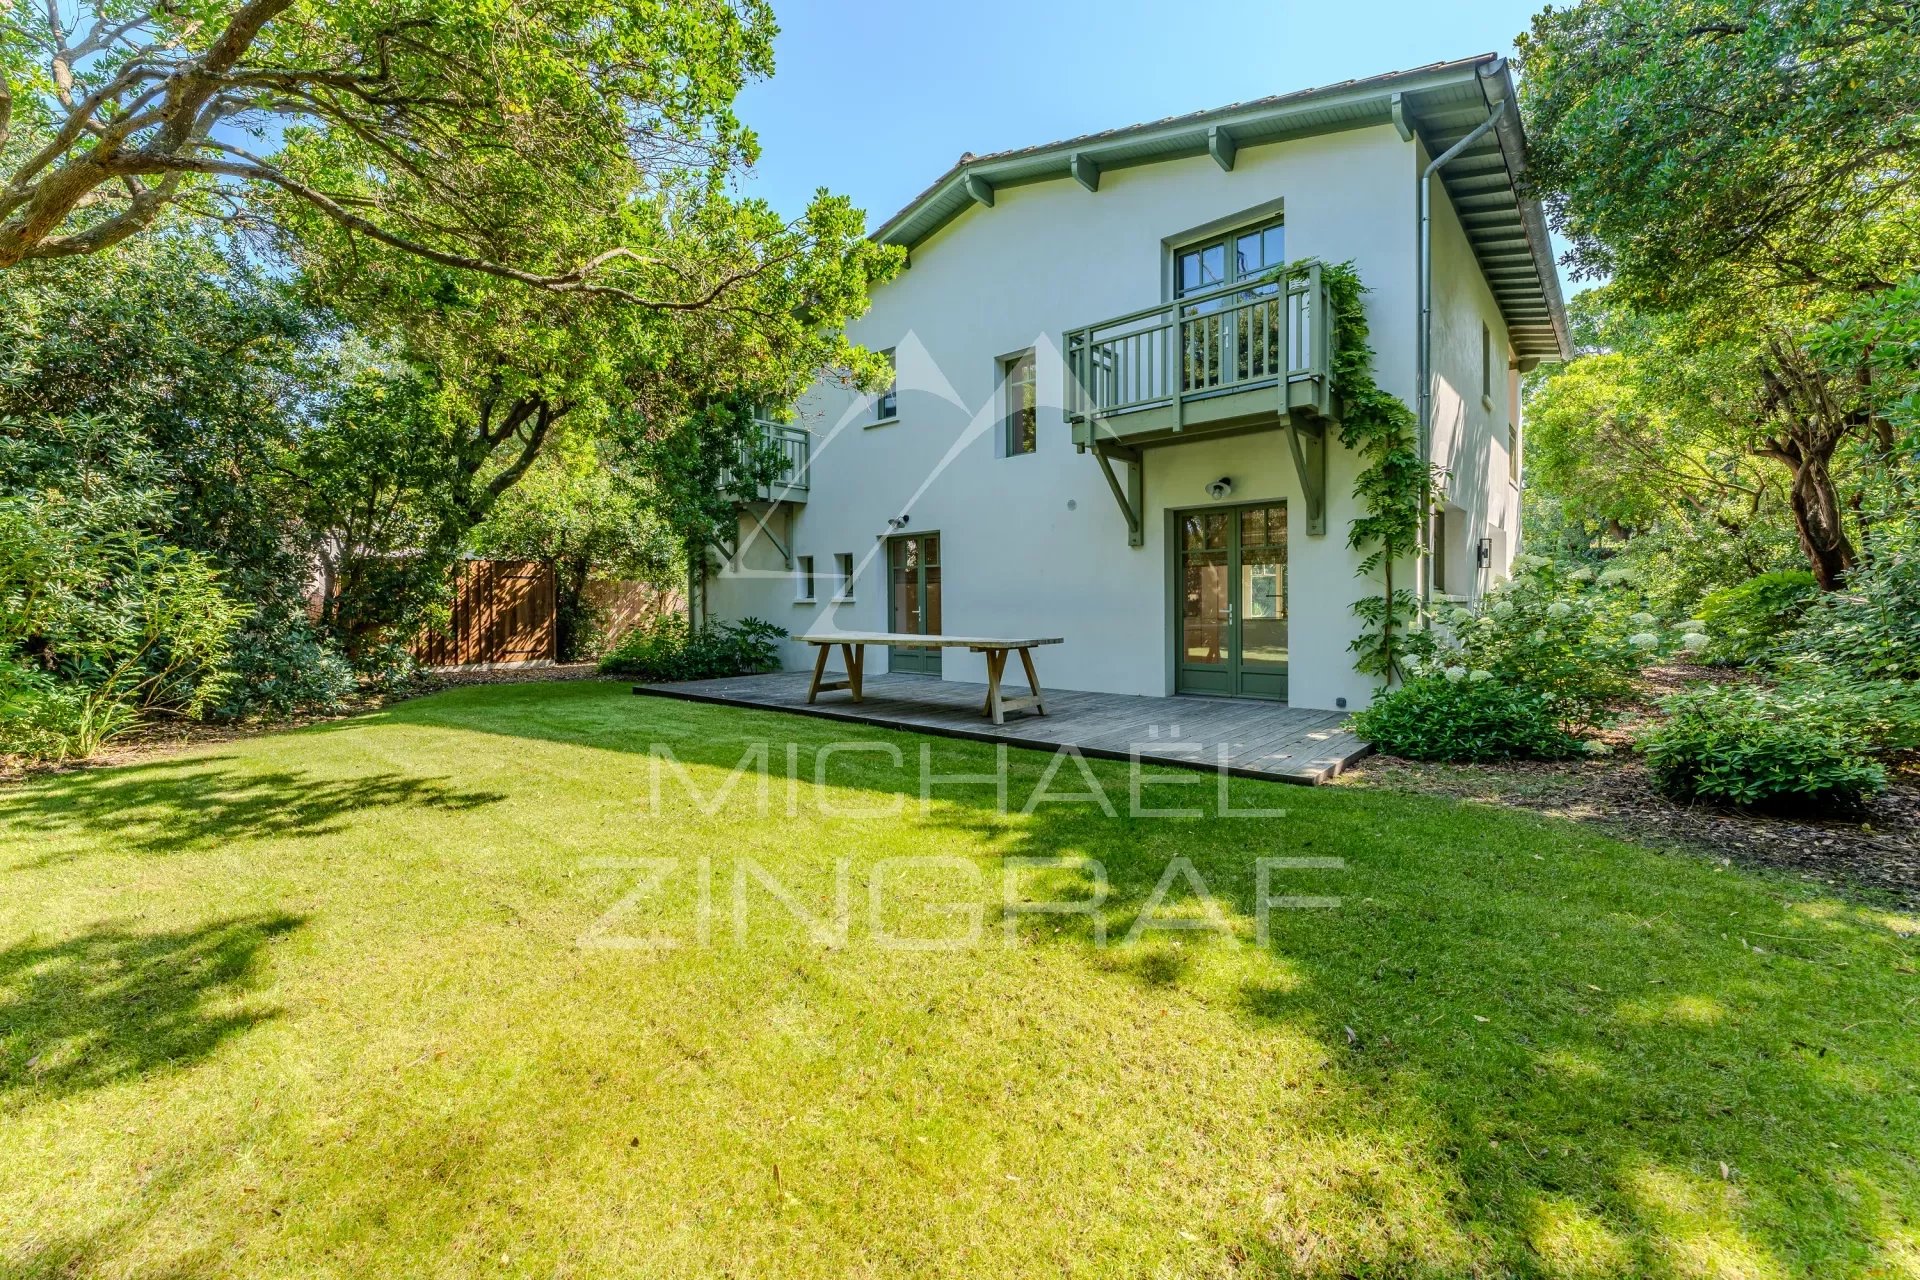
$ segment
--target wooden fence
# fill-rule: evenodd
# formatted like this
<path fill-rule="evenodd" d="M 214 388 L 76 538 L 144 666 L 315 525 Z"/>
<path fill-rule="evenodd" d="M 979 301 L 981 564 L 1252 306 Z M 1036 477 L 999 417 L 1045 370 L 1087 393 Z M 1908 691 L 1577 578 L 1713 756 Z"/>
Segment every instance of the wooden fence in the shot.
<path fill-rule="evenodd" d="M 556 658 L 556 584 L 551 570 L 536 561 L 463 560 L 456 569 L 456 592 L 447 633 L 429 632 L 415 645 L 414 655 L 426 667 L 549 662 Z"/>

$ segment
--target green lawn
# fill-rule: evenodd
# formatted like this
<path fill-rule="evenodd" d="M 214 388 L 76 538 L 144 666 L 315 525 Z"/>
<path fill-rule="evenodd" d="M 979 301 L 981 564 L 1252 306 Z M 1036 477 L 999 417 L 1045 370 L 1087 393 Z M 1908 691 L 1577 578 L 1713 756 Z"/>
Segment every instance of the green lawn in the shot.
<path fill-rule="evenodd" d="M 1135 819 L 1063 802 L 1017 812 L 1050 757 L 1014 752 L 1010 814 L 985 783 L 940 788 L 923 814 L 913 766 L 925 741 L 941 774 L 991 770 L 991 747 L 649 699 L 593 683 L 483 687 L 406 703 L 369 718 L 0 790 L 0 1274 L 67 1276 L 1493 1275 L 1920 1276 L 1920 925 L 1815 897 L 1801 885 L 1626 846 L 1564 822 L 1381 792 L 1233 783 L 1234 804 L 1286 808 L 1273 818 Z M 1000 928 L 1003 858 L 1058 855 L 1098 859 L 1111 879 L 1101 948 L 1088 914 L 1019 916 L 1012 946 Z M 1217 897 L 1230 933 L 1157 930 L 1118 946 L 1173 857 L 1185 856 Z M 654 811 L 650 743 L 668 743 L 708 794 L 756 741 L 782 774 L 793 743 L 804 782 L 773 781 L 763 816 L 750 780 L 708 815 L 667 770 Z M 852 860 L 846 943 L 821 943 L 750 873 L 746 941 L 734 937 L 733 875 L 749 858 L 811 911 L 829 914 L 839 858 Z M 1255 945 L 1255 858 L 1344 858 L 1347 867 L 1280 874 L 1272 892 L 1340 897 L 1339 905 L 1272 912 L 1267 946 Z M 900 949 L 875 936 L 869 896 L 879 876 L 882 932 L 933 941 L 984 915 L 980 942 L 961 950 Z M 1024 897 L 1085 899 L 1095 882 L 1087 866 L 1024 872 Z M 680 858 L 652 896 L 608 922 L 605 913 L 649 877 L 594 859 Z M 901 745 L 907 770 L 872 752 L 832 755 L 827 788 L 812 783 L 817 748 L 835 740 Z M 1156 920 L 1210 921 L 1181 878 Z M 1147 804 L 1212 806 L 1212 788 L 1159 784 Z M 699 858 L 711 867 L 710 945 L 700 946 Z M 1124 816 L 1125 767 L 1091 766 Z M 879 867 L 900 854 L 958 859 L 936 867 Z M 655 935 L 680 939 L 674 949 L 604 945 Z M 1052 790 L 1085 789 L 1069 764 Z"/>

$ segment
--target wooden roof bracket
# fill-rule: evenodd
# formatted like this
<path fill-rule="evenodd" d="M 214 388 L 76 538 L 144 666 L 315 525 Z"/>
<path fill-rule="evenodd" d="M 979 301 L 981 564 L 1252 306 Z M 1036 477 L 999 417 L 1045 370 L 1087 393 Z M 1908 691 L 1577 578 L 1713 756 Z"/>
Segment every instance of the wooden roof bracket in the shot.
<path fill-rule="evenodd" d="M 1144 546 L 1144 458 L 1139 450 L 1106 441 L 1095 441 L 1093 451 L 1116 501 L 1128 525 L 1128 542 L 1130 547 Z M 1124 485 L 1113 469 L 1113 460 L 1118 460 L 1127 470 Z"/>

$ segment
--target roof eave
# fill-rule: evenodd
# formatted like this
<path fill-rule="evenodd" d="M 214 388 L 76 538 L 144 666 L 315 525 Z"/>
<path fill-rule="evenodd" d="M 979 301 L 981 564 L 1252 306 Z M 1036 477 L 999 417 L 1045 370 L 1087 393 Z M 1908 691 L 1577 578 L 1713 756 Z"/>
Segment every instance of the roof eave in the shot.
<path fill-rule="evenodd" d="M 1474 83 L 1477 69 L 1495 56 L 1483 56 L 1283 95 L 1256 103 L 1237 104 L 1180 117 L 1068 139 L 1053 143 L 960 161 L 872 233 L 875 240 L 912 249 L 935 233 L 967 206 L 962 203 L 943 215 L 921 216 L 949 201 L 971 175 L 997 186 L 1009 171 L 1055 160 L 1060 178 L 1071 177 L 1070 156 L 1081 153 L 1104 165 L 1101 149 L 1127 145 L 1184 143 L 1182 152 L 1194 155 L 1206 154 L 1209 128 L 1274 122 L 1378 98 L 1381 124 L 1390 122 L 1391 94 Z"/>

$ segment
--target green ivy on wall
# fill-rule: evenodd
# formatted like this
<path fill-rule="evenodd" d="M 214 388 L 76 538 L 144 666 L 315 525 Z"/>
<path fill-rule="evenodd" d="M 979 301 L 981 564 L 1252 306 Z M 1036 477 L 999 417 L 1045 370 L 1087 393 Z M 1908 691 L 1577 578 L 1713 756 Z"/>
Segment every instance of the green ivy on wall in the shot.
<path fill-rule="evenodd" d="M 1390 680 L 1403 676 L 1407 660 L 1423 651 L 1429 638 L 1421 628 L 1418 596 L 1411 588 L 1395 586 L 1395 565 L 1415 555 L 1420 548 L 1423 469 L 1417 442 L 1417 417 L 1401 400 L 1381 389 L 1373 379 L 1374 354 L 1362 300 L 1366 291 L 1352 262 L 1322 266 L 1333 314 L 1331 380 L 1337 403 L 1339 443 L 1358 454 L 1364 464 L 1353 489 L 1362 511 L 1349 523 L 1348 546 L 1367 553 L 1357 573 L 1364 579 L 1378 578 L 1380 590 L 1353 603 L 1352 611 L 1364 626 L 1349 646 L 1358 671 Z"/>

